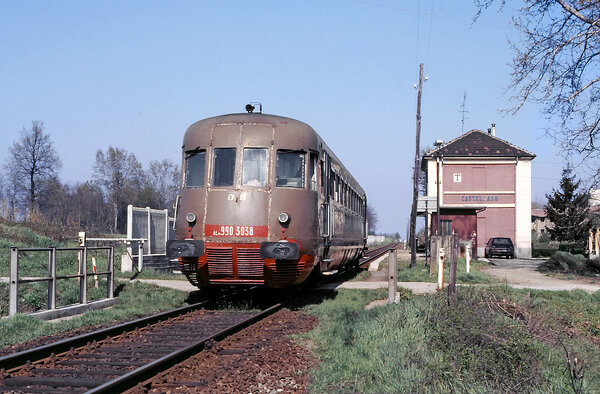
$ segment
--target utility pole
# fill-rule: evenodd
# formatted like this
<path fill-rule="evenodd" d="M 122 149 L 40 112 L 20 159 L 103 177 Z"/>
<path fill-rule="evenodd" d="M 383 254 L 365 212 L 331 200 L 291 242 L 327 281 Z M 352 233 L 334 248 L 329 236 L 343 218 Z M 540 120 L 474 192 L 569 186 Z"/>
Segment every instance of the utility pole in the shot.
<path fill-rule="evenodd" d="M 417 252 L 416 247 L 416 238 L 415 234 L 416 230 L 417 203 L 418 197 L 418 183 L 420 167 L 420 142 L 421 120 L 421 103 L 423 80 L 423 63 L 421 63 L 419 67 L 419 75 L 417 101 L 416 124 L 416 145 L 413 178 L 413 198 L 411 214 L 410 232 L 411 252 L 411 258 L 410 267 L 412 268 L 416 266 L 416 256 Z"/>

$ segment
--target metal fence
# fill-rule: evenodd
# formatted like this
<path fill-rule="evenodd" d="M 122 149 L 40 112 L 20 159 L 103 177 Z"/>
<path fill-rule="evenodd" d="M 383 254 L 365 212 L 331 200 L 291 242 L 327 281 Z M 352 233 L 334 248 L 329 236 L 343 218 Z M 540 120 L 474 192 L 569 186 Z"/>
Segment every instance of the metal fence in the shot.
<path fill-rule="evenodd" d="M 10 282 L 9 305 L 9 317 L 18 313 L 19 285 L 24 284 L 40 282 L 46 282 L 48 285 L 48 293 L 47 304 L 48 310 L 56 310 L 57 283 L 58 280 L 75 279 L 79 279 L 79 304 L 85 304 L 88 302 L 87 279 L 92 275 L 96 280 L 98 276 L 106 276 L 107 288 L 105 297 L 110 299 L 114 298 L 114 252 L 112 247 L 102 246 L 103 247 L 47 248 L 24 248 L 10 247 Z M 31 252 L 47 252 L 47 277 L 36 275 L 34 277 L 20 278 L 19 271 L 19 260 L 22 254 Z M 65 251 L 78 252 L 78 274 L 57 275 L 57 252 L 62 252 Z M 106 251 L 107 255 L 106 260 L 106 271 L 97 272 L 95 264 L 95 258 L 92 256 L 93 264 L 93 272 L 88 272 L 88 251 Z"/>

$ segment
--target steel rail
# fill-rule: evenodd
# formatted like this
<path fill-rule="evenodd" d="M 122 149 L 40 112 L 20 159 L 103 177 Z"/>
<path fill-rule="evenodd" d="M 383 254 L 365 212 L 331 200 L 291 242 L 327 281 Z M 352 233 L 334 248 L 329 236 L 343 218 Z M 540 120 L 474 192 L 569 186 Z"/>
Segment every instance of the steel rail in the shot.
<path fill-rule="evenodd" d="M 392 243 L 383 246 L 376 249 L 365 252 L 366 255 L 368 255 L 365 259 L 359 262 L 358 266 L 362 268 L 365 265 L 387 253 L 393 249 L 396 249 L 399 244 L 400 243 Z"/>
<path fill-rule="evenodd" d="M 204 349 L 207 342 L 212 341 L 219 341 L 241 330 L 266 317 L 282 308 L 282 304 L 278 303 L 260 312 L 259 313 L 217 333 L 204 338 L 197 342 L 179 350 L 173 352 L 117 378 L 88 391 L 86 393 L 122 392 L 131 388 L 153 377 L 159 373 L 183 361 Z"/>
<path fill-rule="evenodd" d="M 28 361 L 33 362 L 49 357 L 53 354 L 57 354 L 85 345 L 89 342 L 100 340 L 126 332 L 142 326 L 175 317 L 209 304 L 216 300 L 208 300 L 185 306 L 169 311 L 159 313 L 110 327 L 105 328 L 92 332 L 69 338 L 53 343 L 37 347 L 20 352 L 0 357 L 0 369 L 9 370 L 26 364 Z M 251 288 L 244 290 L 253 290 Z"/>

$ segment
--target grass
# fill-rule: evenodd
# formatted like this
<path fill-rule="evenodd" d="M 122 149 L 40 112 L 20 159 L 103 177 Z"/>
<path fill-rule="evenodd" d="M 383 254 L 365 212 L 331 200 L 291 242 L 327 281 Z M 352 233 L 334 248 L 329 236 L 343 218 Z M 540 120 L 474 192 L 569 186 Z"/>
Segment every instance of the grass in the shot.
<path fill-rule="evenodd" d="M 169 280 L 180 280 L 187 281 L 187 277 L 180 273 L 176 273 L 162 272 L 156 271 L 149 269 L 143 270 L 139 274 L 136 270 L 129 272 L 122 272 L 117 268 L 115 271 L 115 276 L 119 278 L 128 279 L 134 278 L 137 279 L 146 279 Z"/>
<path fill-rule="evenodd" d="M 455 304 L 447 305 L 445 293 L 428 296 L 412 296 L 403 291 L 400 303 L 367 310 L 363 307 L 371 300 L 386 296 L 371 291 L 341 290 L 336 298 L 307 308 L 307 312 L 319 316 L 320 324 L 304 338 L 314 343 L 314 352 L 320 362 L 312 372 L 311 392 L 415 392 L 422 393 L 455 392 L 481 393 L 486 392 L 597 392 L 600 388 L 600 355 L 598 343 L 590 339 L 600 339 L 589 327 L 599 327 L 597 318 L 600 313 L 600 292 L 592 295 L 581 292 L 566 293 L 532 292 L 511 289 L 503 285 L 489 288 L 460 288 Z M 555 317 L 567 318 L 572 307 L 582 309 L 572 320 L 559 320 L 551 330 L 536 324 L 544 319 L 557 321 Z M 572 341 L 563 340 L 569 331 L 574 336 Z"/>
<path fill-rule="evenodd" d="M 177 290 L 136 282 L 126 282 L 118 297 L 118 304 L 108 309 L 90 311 L 70 319 L 57 322 L 45 322 L 27 315 L 19 314 L 14 317 L 0 320 L 0 348 L 19 343 L 22 343 L 35 338 L 56 334 L 82 327 L 102 325 L 128 320 L 184 305 L 188 294 Z"/>
<path fill-rule="evenodd" d="M 429 275 L 429 267 L 425 265 L 425 260 L 421 258 L 417 259 L 416 267 L 410 268 L 410 255 L 400 255 L 398 258 L 398 269 L 397 280 L 400 282 L 426 282 L 433 283 L 437 282 L 437 275 Z M 459 257 L 457 264 L 457 283 L 470 284 L 490 284 L 497 283 L 497 280 L 488 275 L 480 272 L 487 264 L 471 258 L 470 274 L 466 272 L 466 259 Z M 447 260 L 444 269 L 444 282 L 448 283 L 450 276 L 450 262 Z M 386 259 L 380 266 L 379 270 L 387 270 L 388 263 Z"/>

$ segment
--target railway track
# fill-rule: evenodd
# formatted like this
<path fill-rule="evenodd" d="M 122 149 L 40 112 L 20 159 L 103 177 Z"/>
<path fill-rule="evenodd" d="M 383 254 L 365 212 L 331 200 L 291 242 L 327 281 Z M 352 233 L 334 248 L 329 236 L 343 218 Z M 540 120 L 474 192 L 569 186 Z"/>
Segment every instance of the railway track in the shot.
<path fill-rule="evenodd" d="M 366 256 L 359 261 L 359 267 L 364 267 L 374 260 L 378 258 L 392 250 L 398 247 L 399 243 L 391 243 L 372 250 L 368 250 L 362 255 Z"/>
<path fill-rule="evenodd" d="M 15 392 L 86 392 L 95 393 L 124 391 L 182 361 L 203 349 L 207 343 L 220 340 L 260 320 L 281 308 L 281 304 L 275 304 L 259 312 L 239 311 L 211 311 L 200 309 L 205 303 L 199 303 L 173 311 L 156 315 L 121 325 L 0 358 L 0 390 Z"/>

